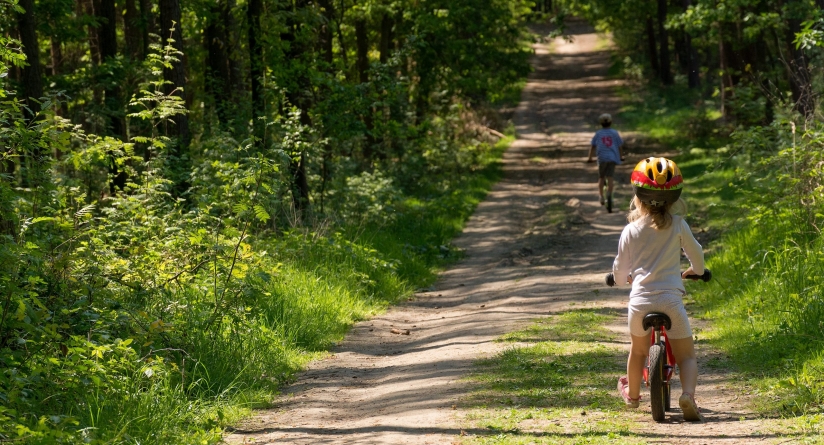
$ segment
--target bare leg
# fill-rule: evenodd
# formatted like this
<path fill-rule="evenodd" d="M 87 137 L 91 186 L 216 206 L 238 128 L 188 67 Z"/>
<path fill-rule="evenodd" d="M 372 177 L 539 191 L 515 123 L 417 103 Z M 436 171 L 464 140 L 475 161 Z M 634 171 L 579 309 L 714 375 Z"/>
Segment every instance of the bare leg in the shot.
<path fill-rule="evenodd" d="M 600 199 L 601 204 L 605 203 L 604 202 L 604 194 L 603 190 L 605 181 L 605 177 L 600 177 L 598 183 L 598 188 Z"/>
<path fill-rule="evenodd" d="M 628 394 L 631 398 L 636 399 L 640 396 L 640 390 L 643 377 L 643 370 L 646 363 L 650 344 L 650 336 L 637 336 L 631 335 L 631 348 L 627 364 L 627 374 L 629 386 Z"/>
<path fill-rule="evenodd" d="M 668 339 L 670 343 L 675 358 L 680 370 L 680 378 L 683 393 L 687 393 L 694 396 L 697 383 L 698 368 L 693 339 L 690 337 L 681 339 Z"/>

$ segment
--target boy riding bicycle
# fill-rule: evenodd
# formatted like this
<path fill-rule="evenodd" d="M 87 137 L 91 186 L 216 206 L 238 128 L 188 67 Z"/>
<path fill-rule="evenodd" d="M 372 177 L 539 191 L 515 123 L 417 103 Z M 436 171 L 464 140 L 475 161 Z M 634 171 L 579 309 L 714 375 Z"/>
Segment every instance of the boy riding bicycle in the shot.
<path fill-rule="evenodd" d="M 643 160 L 637 165 L 631 177 L 635 193 L 628 218 L 629 223 L 622 232 L 617 255 L 613 265 L 613 273 L 618 284 L 627 281 L 632 284 L 628 310 L 628 320 L 631 336 L 631 348 L 627 364 L 627 376 L 619 378 L 618 389 L 627 407 L 638 407 L 643 372 L 650 345 L 650 332 L 642 326 L 644 315 L 653 312 L 664 313 L 670 317 L 672 324 L 667 336 L 680 371 L 682 394 L 678 401 L 686 421 L 703 421 L 694 399 L 698 370 L 691 328 L 682 300 L 685 291 L 682 280 L 683 276 L 704 274 L 704 261 L 702 247 L 695 239 L 688 225 L 680 215 L 687 208 L 680 198 L 683 184 L 680 170 L 674 162 L 668 159 L 651 157 Z M 691 265 L 682 275 L 680 271 L 680 253 L 683 249 Z"/>

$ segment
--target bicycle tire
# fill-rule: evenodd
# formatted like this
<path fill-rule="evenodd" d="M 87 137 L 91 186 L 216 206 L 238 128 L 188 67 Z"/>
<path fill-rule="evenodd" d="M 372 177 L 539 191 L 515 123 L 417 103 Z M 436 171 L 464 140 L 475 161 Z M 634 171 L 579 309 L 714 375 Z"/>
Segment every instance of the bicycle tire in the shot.
<path fill-rule="evenodd" d="M 650 391 L 650 397 L 652 416 L 655 421 L 660 421 L 664 420 L 665 414 L 665 397 L 663 373 L 664 369 L 663 365 L 665 354 L 663 345 L 657 344 L 650 347 L 649 352 L 649 369 Z"/>

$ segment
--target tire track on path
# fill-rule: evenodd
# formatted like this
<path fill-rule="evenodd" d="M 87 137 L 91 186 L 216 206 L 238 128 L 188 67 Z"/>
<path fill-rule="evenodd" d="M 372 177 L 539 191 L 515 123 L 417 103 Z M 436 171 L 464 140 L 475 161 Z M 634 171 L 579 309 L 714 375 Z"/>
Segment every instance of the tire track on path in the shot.
<path fill-rule="evenodd" d="M 597 116 L 603 112 L 617 113 L 620 101 L 615 91 L 617 80 L 607 78 L 609 51 L 586 23 L 572 22 L 569 31 L 573 41 L 558 40 L 534 45 L 533 69 L 514 117 L 518 138 L 504 156 L 505 175 L 471 217 L 462 235 L 453 242 L 467 253 L 465 259 L 444 272 L 432 289 L 374 319 L 356 324 L 330 358 L 312 363 L 275 403 L 276 408 L 259 411 L 225 438 L 228 443 L 350 444 L 441 444 L 453 442 L 461 433 L 461 416 L 456 404 L 471 388 L 465 378 L 479 358 L 492 356 L 506 346 L 492 340 L 527 324 L 530 320 L 586 303 L 625 313 L 627 289 L 605 289 L 601 278 L 610 267 L 625 220 L 624 211 L 632 191 L 628 184 L 629 172 L 642 155 L 630 153 L 627 163 L 617 169 L 616 213 L 608 214 L 597 201 L 595 167 L 584 163 Z M 651 438 L 706 439 L 712 444 L 726 426 L 711 422 L 701 426 L 682 427 L 676 422 L 655 426 L 647 432 Z M 709 417 L 737 418 L 750 415 L 723 404 L 710 406 Z M 717 397 L 702 385 L 699 402 Z M 716 375 L 714 385 L 724 388 L 724 377 Z M 392 334 L 391 329 L 410 330 L 410 335 Z M 550 29 L 538 26 L 535 31 L 546 34 Z M 469 431 L 465 433 L 483 435 L 485 431 Z"/>

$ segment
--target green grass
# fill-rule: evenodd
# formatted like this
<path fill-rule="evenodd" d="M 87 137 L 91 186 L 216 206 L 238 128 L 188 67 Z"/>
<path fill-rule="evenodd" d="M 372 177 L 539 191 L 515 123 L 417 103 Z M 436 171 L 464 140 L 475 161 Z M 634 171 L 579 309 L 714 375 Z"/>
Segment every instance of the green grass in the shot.
<path fill-rule="evenodd" d="M 622 403 L 614 393 L 615 380 L 625 366 L 626 352 L 622 346 L 611 343 L 616 335 L 603 326 L 617 319 L 616 315 L 593 309 L 576 309 L 540 319 L 525 329 L 505 335 L 498 340 L 514 344 L 494 357 L 480 362 L 470 379 L 474 384 L 474 391 L 462 401 L 462 407 L 468 410 L 464 430 L 470 432 L 461 442 L 468 444 L 525 444 L 530 443 L 551 444 L 604 443 L 635 444 L 644 442 L 643 437 L 632 432 L 636 425 L 632 417 L 628 419 Z"/>
<path fill-rule="evenodd" d="M 818 414 L 824 407 L 824 340 L 820 335 L 824 322 L 824 300 L 821 296 L 824 289 L 820 278 L 824 272 L 824 239 L 800 235 L 791 218 L 779 216 L 772 220 L 764 220 L 733 232 L 722 239 L 723 248 L 708 262 L 714 273 L 715 283 L 697 292 L 694 298 L 705 308 L 708 319 L 723 320 L 711 332 L 711 339 L 727 352 L 738 367 L 751 378 L 760 393 L 758 408 L 767 415 Z"/>
<path fill-rule="evenodd" d="M 691 90 L 682 85 L 675 85 L 668 88 L 647 86 L 642 89 L 632 86 L 623 87 L 619 91 L 624 104 L 618 114 L 621 123 L 619 131 L 628 131 L 640 133 L 643 137 L 642 143 L 651 145 L 667 152 L 676 151 L 687 153 L 703 150 L 713 150 L 725 145 L 729 130 L 720 123 L 720 115 L 716 110 L 714 102 L 702 99 L 700 91 Z"/>

